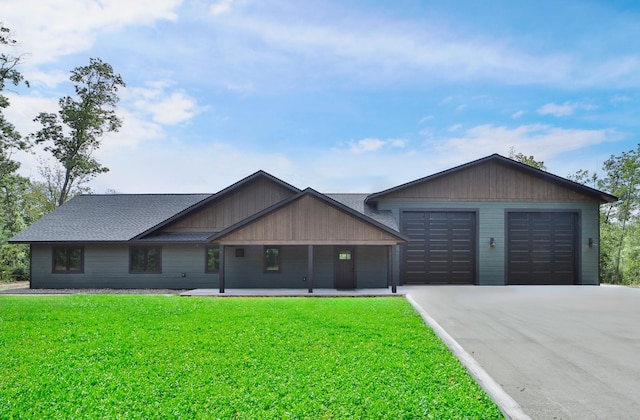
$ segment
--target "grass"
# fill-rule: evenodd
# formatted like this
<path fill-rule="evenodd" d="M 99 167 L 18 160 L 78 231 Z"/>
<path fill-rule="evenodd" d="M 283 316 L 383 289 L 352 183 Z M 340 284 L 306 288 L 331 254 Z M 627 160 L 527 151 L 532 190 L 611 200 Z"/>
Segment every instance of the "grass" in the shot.
<path fill-rule="evenodd" d="M 502 418 L 499 410 L 405 300 L 400 298 L 343 299 L 277 298 L 182 298 L 175 296 L 72 295 L 48 297 L 0 297 L 0 418 L 305 418 L 385 418 L 484 419 Z"/>

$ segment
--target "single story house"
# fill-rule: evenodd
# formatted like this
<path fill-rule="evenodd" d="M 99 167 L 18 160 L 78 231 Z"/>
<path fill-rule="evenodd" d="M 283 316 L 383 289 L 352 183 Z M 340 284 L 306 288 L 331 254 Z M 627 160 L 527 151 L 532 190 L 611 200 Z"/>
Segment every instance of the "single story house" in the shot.
<path fill-rule="evenodd" d="M 599 284 L 599 204 L 617 201 L 616 197 L 495 154 L 466 164 L 373 194 L 323 194 L 309 188 L 301 190 L 261 170 L 214 194 L 123 194 L 78 196 L 13 237 L 10 242 L 31 245 L 31 288 L 220 288 L 292 288 L 315 289 L 394 288 L 398 285 L 423 284 L 521 285 L 526 284 Z"/>

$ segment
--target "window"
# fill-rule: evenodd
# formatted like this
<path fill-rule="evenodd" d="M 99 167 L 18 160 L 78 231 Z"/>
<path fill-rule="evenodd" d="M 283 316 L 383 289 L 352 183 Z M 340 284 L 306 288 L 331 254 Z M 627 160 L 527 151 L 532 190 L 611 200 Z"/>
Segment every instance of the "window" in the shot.
<path fill-rule="evenodd" d="M 55 273 L 83 273 L 83 247 L 53 247 L 53 266 L 52 271 Z"/>
<path fill-rule="evenodd" d="M 161 273 L 161 247 L 130 247 L 130 273 Z"/>
<path fill-rule="evenodd" d="M 266 273 L 279 273 L 281 270 L 280 247 L 268 246 L 264 248 L 264 265 Z"/>
<path fill-rule="evenodd" d="M 210 273 L 215 273 L 219 272 L 219 247 L 206 247 L 206 265 L 205 272 Z"/>
<path fill-rule="evenodd" d="M 351 260 L 352 254 L 351 256 L 351 251 L 346 250 L 344 251 L 339 251 L 338 255 L 338 259 L 341 260 Z"/>

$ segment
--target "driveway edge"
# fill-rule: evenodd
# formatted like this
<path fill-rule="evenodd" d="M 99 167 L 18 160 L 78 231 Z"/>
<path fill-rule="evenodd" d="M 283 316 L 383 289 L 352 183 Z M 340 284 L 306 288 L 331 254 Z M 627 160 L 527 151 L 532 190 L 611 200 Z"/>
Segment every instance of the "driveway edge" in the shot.
<path fill-rule="evenodd" d="M 414 308 L 419 313 L 423 319 L 454 354 L 475 380 L 497 405 L 503 414 L 507 419 L 518 420 L 531 420 L 531 418 L 525 413 L 517 402 L 509 395 L 504 390 L 478 363 L 469 353 L 465 351 L 461 345 L 452 337 L 412 298 L 410 294 L 406 294 L 406 299 Z"/>

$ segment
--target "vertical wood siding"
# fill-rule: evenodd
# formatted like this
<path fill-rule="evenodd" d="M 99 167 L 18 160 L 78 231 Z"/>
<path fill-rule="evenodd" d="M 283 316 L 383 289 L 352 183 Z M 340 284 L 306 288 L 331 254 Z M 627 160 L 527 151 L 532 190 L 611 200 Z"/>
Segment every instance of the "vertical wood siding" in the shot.
<path fill-rule="evenodd" d="M 464 169 L 457 172 L 425 181 L 390 193 L 379 200 L 407 200 L 412 199 L 419 200 L 474 201 L 512 201 L 577 202 L 595 202 L 595 200 L 566 187 L 497 162 L 488 162 Z"/>
<path fill-rule="evenodd" d="M 387 232 L 312 196 L 304 196 L 227 235 L 220 239 L 221 243 L 237 244 L 242 243 L 264 243 L 269 240 L 273 244 L 297 243 L 302 244 L 310 243 L 319 244 L 354 244 L 366 242 L 378 244 L 394 244 L 398 242 L 397 238 Z"/>
<path fill-rule="evenodd" d="M 266 179 L 260 178 L 250 184 L 215 201 L 185 218 L 174 223 L 165 228 L 163 232 L 218 232 L 292 195 L 292 192 L 284 187 Z"/>

